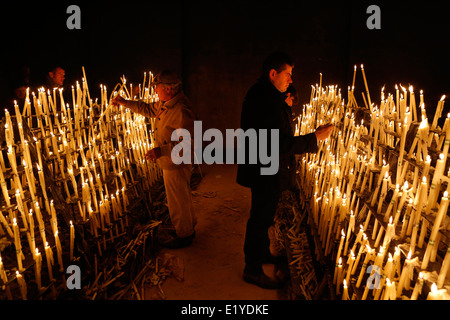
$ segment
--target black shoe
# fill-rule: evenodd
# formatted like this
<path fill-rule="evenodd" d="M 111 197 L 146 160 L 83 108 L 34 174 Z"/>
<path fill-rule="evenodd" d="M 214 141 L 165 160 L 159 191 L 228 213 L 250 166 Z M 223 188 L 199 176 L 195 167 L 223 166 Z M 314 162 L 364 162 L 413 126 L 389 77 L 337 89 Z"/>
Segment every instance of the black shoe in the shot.
<path fill-rule="evenodd" d="M 191 245 L 195 236 L 195 230 L 194 233 L 190 236 L 181 238 L 179 237 L 174 237 L 170 240 L 162 242 L 161 243 L 162 246 L 171 249 L 176 249 L 183 248 L 187 247 Z"/>
<path fill-rule="evenodd" d="M 287 264 L 287 258 L 283 256 L 275 256 L 271 254 L 264 259 L 263 264 L 274 264 L 276 265 Z"/>
<path fill-rule="evenodd" d="M 273 279 L 269 277 L 263 272 L 255 273 L 251 273 L 244 271 L 243 278 L 247 283 L 253 284 L 260 287 L 264 289 L 279 289 L 283 287 L 283 283 L 281 281 Z"/>

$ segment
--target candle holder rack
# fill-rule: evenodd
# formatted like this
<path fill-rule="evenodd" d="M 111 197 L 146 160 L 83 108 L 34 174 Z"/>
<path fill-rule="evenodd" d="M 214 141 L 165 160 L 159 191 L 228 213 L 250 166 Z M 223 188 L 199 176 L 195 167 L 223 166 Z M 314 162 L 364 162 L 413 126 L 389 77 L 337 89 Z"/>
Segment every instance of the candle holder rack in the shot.
<path fill-rule="evenodd" d="M 0 179 L 2 190 L 0 205 L 0 250 L 1 254 L 0 273 L 0 294 L 3 299 L 37 299 L 56 298 L 60 291 L 67 291 L 67 275 L 66 268 L 70 265 L 83 265 L 84 277 L 98 274 L 97 269 L 103 266 L 101 259 L 107 260 L 107 253 L 118 249 L 114 246 L 123 238 L 130 235 L 140 212 L 147 220 L 154 219 L 150 208 L 152 187 L 161 180 L 161 171 L 156 163 L 145 161 L 145 153 L 153 146 L 153 122 L 121 106 L 117 107 L 110 104 L 111 98 L 116 95 L 131 99 L 125 77 L 121 78 L 122 83 L 116 86 L 108 100 L 106 87 L 101 86 L 101 98 L 93 101 L 90 95 L 84 67 L 82 85 L 72 86 L 72 104 L 66 103 L 68 99 L 63 89 L 48 90 L 41 88 L 31 94 L 28 88 L 24 106 L 20 107 L 15 103 L 15 115 L 10 115 L 8 109 L 0 127 Z M 151 103 L 158 100 L 150 85 L 152 78 L 151 72 L 148 81 L 139 86 L 139 98 Z"/>
<path fill-rule="evenodd" d="M 340 297 L 345 300 L 388 299 L 449 299 L 449 253 L 450 236 L 448 210 L 448 198 L 449 182 L 447 157 L 450 140 L 450 118 L 446 119 L 442 129 L 438 125 L 446 96 L 439 101 L 432 125 L 427 122 L 422 92 L 418 109 L 413 88 L 397 90 L 397 100 L 392 94 L 385 97 L 383 88 L 379 107 L 372 103 L 363 66 L 361 69 L 366 90 L 362 94 L 365 107 L 359 107 L 354 94 L 356 67 L 353 84 L 348 90 L 348 103 L 343 102 L 340 91 L 334 85 L 322 89 L 322 75 L 320 84 L 313 88 L 309 105 L 305 106 L 302 117 L 298 122 L 296 130 L 297 136 L 313 132 L 317 126 L 330 122 L 336 125 L 332 137 L 320 143 L 319 153 L 296 156 L 299 164 L 297 181 L 300 192 L 301 207 L 308 215 L 308 226 L 312 235 L 315 254 L 321 268 L 326 271 L 321 283 L 328 283 L 329 298 Z"/>

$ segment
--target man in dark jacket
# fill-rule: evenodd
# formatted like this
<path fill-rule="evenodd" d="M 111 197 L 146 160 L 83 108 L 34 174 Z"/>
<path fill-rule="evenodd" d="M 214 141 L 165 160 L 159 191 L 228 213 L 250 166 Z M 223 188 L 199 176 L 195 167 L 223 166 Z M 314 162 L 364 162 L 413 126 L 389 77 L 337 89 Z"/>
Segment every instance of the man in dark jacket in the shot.
<path fill-rule="evenodd" d="M 271 255 L 269 247 L 270 243 L 268 229 L 272 225 L 281 192 L 289 187 L 289 181 L 294 169 L 290 161 L 292 154 L 314 153 L 318 151 L 317 141 L 327 139 L 331 134 L 334 127 L 330 125 L 319 127 L 316 132 L 304 136 L 294 137 L 291 131 L 290 117 L 286 112 L 285 93 L 292 81 L 292 72 L 294 64 L 289 56 L 283 53 L 274 53 L 267 58 L 263 65 L 263 75 L 248 92 L 243 103 L 241 118 L 241 128 L 245 131 L 249 129 L 255 129 L 258 133 L 260 129 L 270 130 L 279 130 L 279 171 L 274 175 L 262 175 L 261 170 L 264 166 L 260 161 L 256 164 L 245 163 L 238 166 L 237 183 L 245 187 L 251 188 L 252 196 L 252 205 L 247 226 L 244 246 L 245 260 L 245 267 L 243 277 L 245 281 L 267 289 L 281 288 L 282 284 L 279 280 L 272 279 L 265 274 L 262 267 L 263 263 L 273 262 L 275 258 Z M 268 150 L 275 149 L 268 142 Z"/>

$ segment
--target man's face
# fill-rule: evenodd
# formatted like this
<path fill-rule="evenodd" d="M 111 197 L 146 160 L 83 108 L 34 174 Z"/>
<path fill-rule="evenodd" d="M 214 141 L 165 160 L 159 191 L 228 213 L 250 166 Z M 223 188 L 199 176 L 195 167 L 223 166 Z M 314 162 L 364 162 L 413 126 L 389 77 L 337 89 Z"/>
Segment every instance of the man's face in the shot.
<path fill-rule="evenodd" d="M 285 65 L 283 70 L 279 73 L 275 70 L 273 68 L 270 72 L 270 79 L 272 83 L 277 89 L 279 91 L 283 93 L 287 90 L 290 84 L 293 83 L 292 78 L 293 67 L 288 65 Z"/>
<path fill-rule="evenodd" d="M 51 77 L 55 84 L 59 86 L 63 86 L 65 78 L 65 70 L 61 68 L 57 68 L 54 72 L 49 72 L 49 76 Z"/>
<path fill-rule="evenodd" d="M 163 84 L 159 84 L 155 86 L 155 91 L 158 95 L 160 101 L 165 102 L 170 101 L 173 97 L 170 87 L 166 86 Z"/>

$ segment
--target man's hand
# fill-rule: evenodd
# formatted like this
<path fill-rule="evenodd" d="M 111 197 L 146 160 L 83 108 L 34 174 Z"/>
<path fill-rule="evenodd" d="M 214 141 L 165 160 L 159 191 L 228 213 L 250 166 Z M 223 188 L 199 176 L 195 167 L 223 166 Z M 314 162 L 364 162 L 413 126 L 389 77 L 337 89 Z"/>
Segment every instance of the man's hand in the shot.
<path fill-rule="evenodd" d="M 334 129 L 334 125 L 330 124 L 328 124 L 326 125 L 321 126 L 316 130 L 315 134 L 318 141 L 326 140 L 326 139 L 330 137 Z"/>
<path fill-rule="evenodd" d="M 112 106 L 126 105 L 127 100 L 126 100 L 120 96 L 115 96 L 117 97 L 114 97 L 111 101 Z"/>
<path fill-rule="evenodd" d="M 147 152 L 146 157 L 147 160 L 152 160 L 154 162 L 161 157 L 161 150 L 158 146 L 157 148 L 151 149 L 151 150 Z"/>

